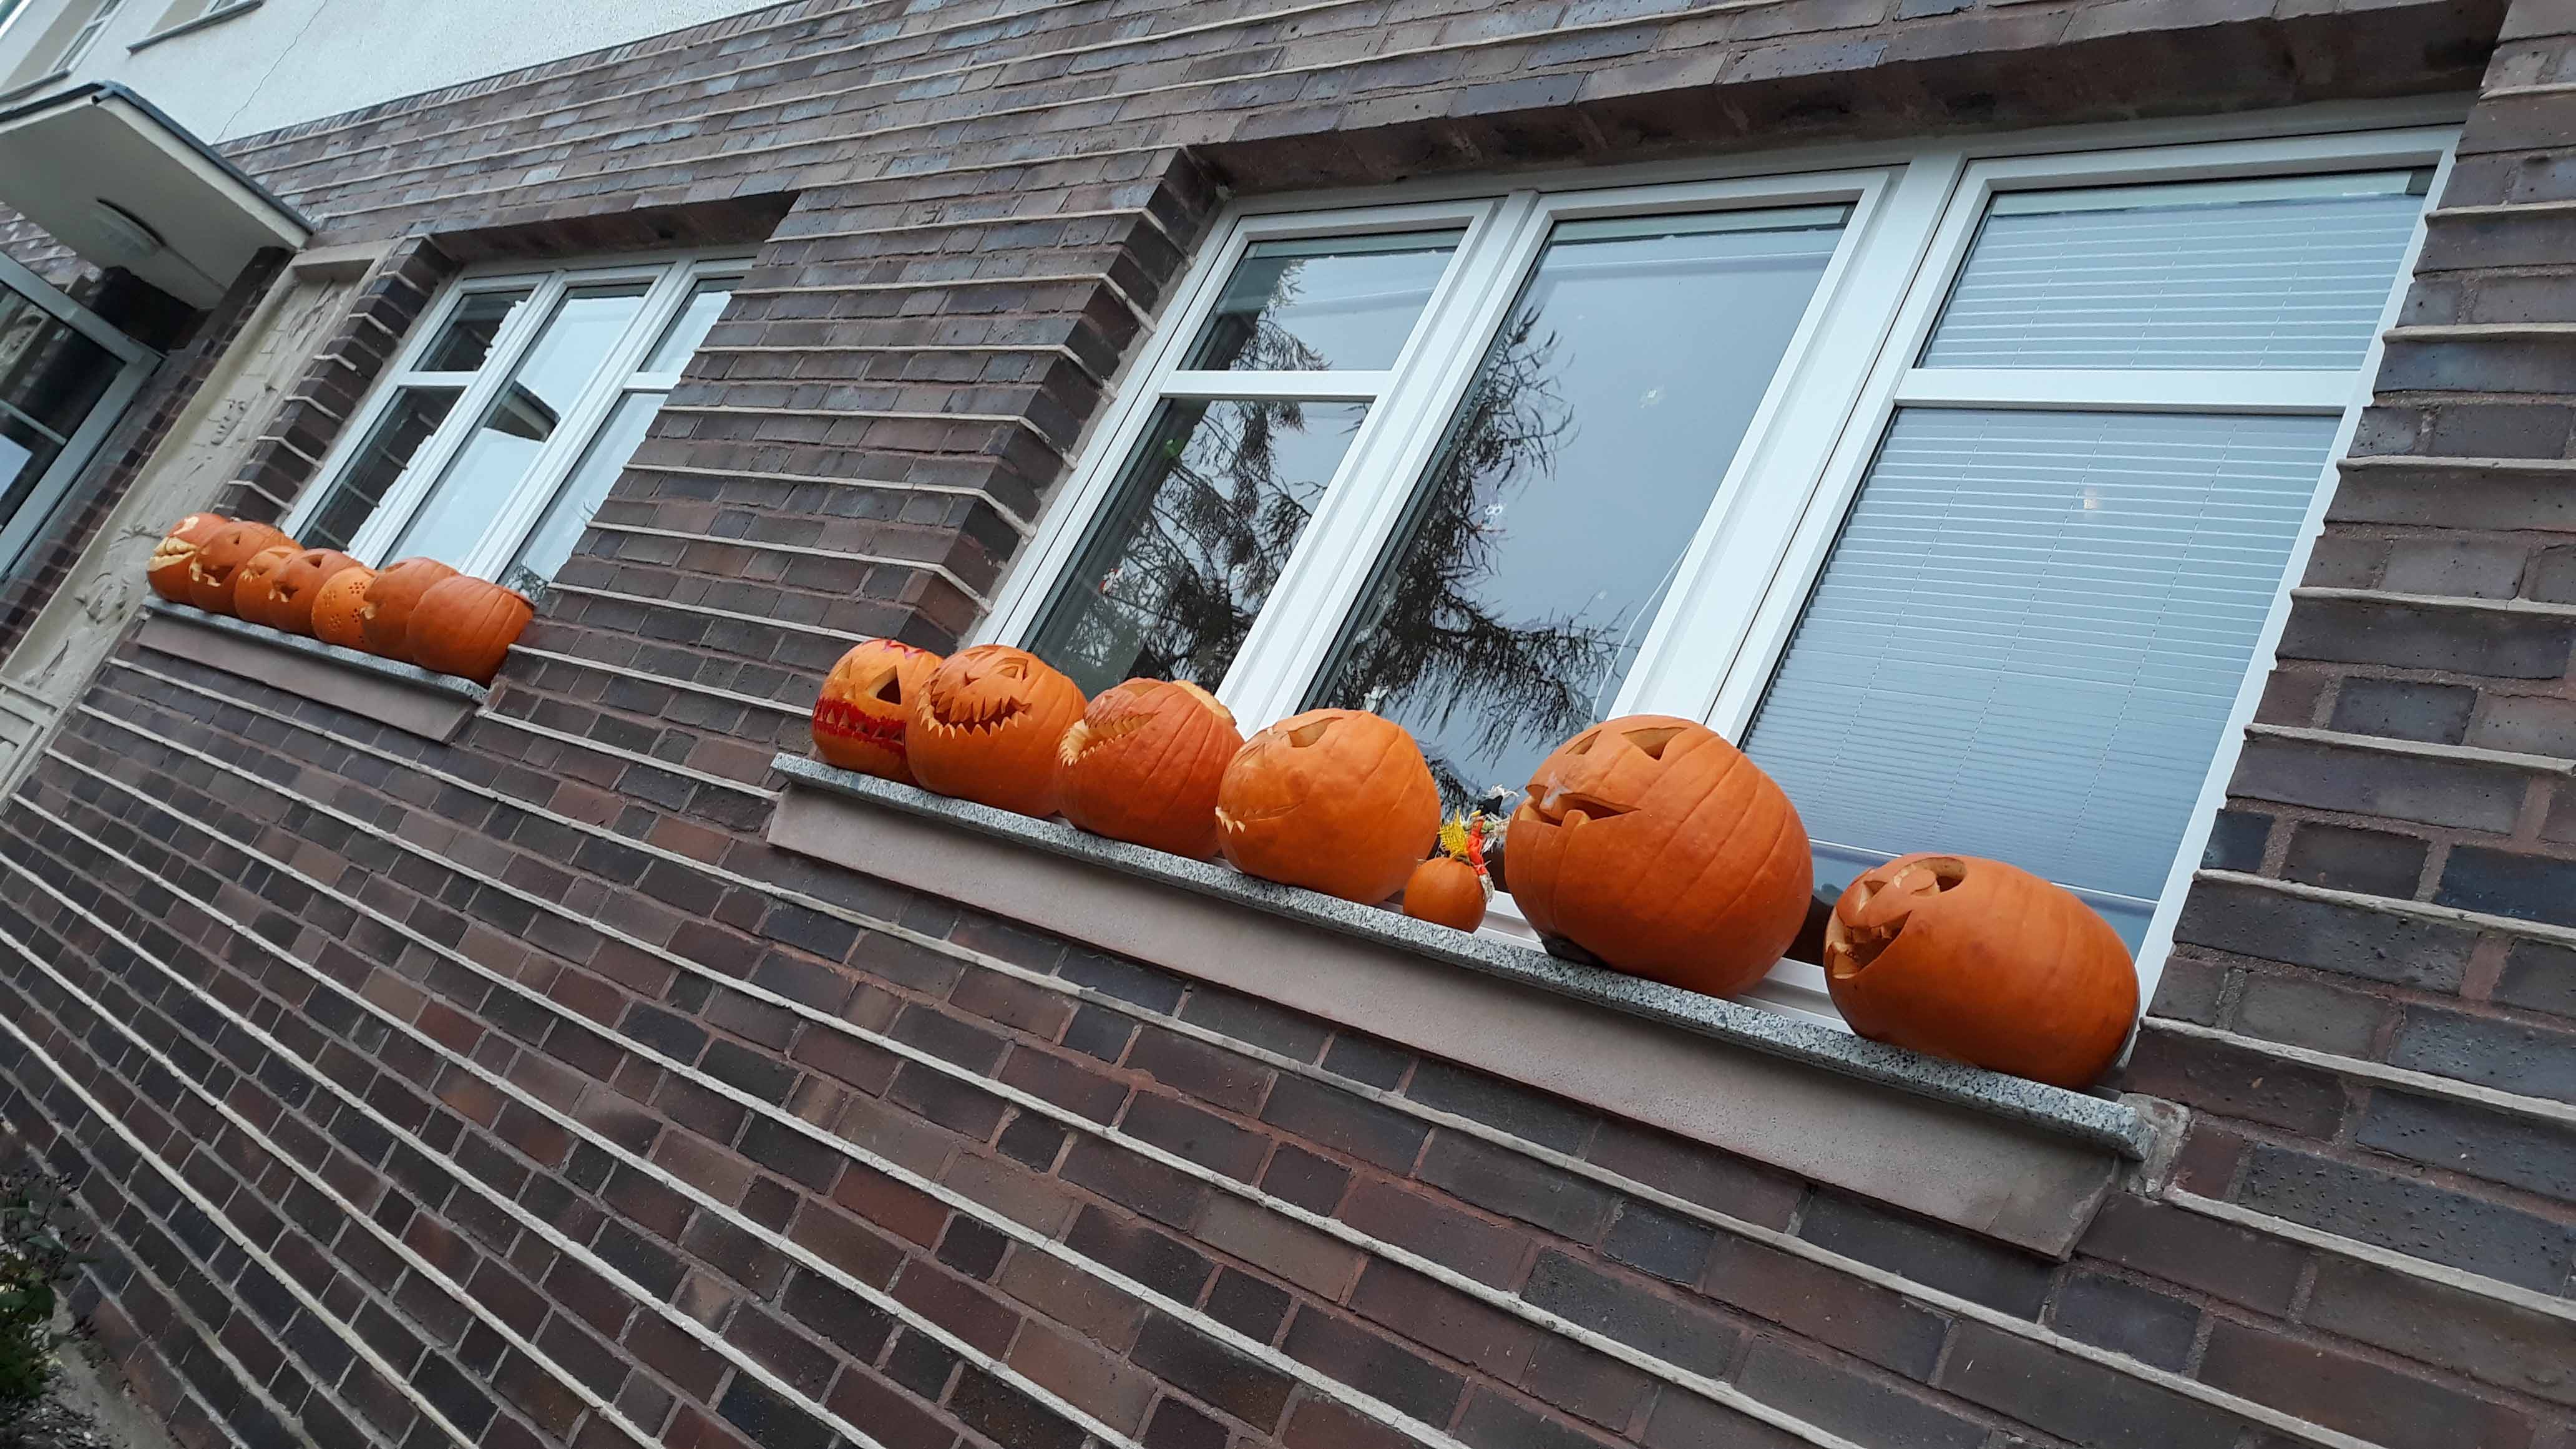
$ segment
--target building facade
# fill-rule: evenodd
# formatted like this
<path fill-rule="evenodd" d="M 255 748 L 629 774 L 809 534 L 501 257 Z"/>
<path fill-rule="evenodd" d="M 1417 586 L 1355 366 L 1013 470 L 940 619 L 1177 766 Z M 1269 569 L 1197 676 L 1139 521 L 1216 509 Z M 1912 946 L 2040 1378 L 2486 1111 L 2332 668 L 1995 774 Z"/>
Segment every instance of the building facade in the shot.
<path fill-rule="evenodd" d="M 11 789 L 0 820 L 0 1127 L 76 1186 L 97 1238 L 73 1301 L 137 1393 L 186 1444 L 1327 1446 L 2072 1445 L 2568 1449 L 2576 1428 L 2576 7 L 2533 0 L 973 0 L 939 6 L 799 0 L 255 132 L 98 93 L 0 120 L 159 139 L 171 179 L 274 224 L 224 256 L 131 201 L 150 246 L 17 224 L 5 280 L 133 346 L 131 396 L 31 543 L 5 602 Z M 806 757 L 817 681 L 846 647 L 1025 642 L 1093 689 L 1135 673 L 1205 682 L 1250 730 L 1311 704 L 1364 705 L 1411 725 L 1460 801 L 1613 713 L 1706 719 L 1783 782 L 1816 841 L 1820 884 L 1918 847 L 2005 856 L 2078 890 L 2137 953 L 2144 1016 L 2101 1091 L 2067 1091 L 1863 1043 L 1835 1025 L 1810 944 L 1732 1003 L 1548 957 L 1499 922 L 1472 938 L 819 767 Z M 140 559 L 171 518 L 207 506 L 377 561 L 420 553 L 529 588 L 539 615 L 487 691 L 140 601 Z M 0 196 L 94 222 L 77 184 Z"/>

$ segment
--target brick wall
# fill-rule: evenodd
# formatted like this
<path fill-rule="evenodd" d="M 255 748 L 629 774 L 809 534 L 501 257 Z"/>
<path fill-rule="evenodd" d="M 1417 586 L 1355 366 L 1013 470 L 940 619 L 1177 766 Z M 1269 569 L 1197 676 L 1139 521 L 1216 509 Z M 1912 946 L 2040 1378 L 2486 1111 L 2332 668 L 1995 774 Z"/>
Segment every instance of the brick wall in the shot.
<path fill-rule="evenodd" d="M 806 2 L 242 143 L 235 158 L 342 240 L 409 237 L 270 432 L 243 506 L 283 506 L 427 292 L 433 256 L 647 238 L 716 214 L 762 216 L 758 264 L 616 489 L 481 718 L 443 747 L 128 644 L 0 818 L 0 1123 L 80 1185 L 101 1237 L 77 1300 L 142 1396 L 191 1443 L 1079 1445 L 1647 1444 L 2532 1446 L 2576 1443 L 2571 974 L 2568 627 L 2573 314 L 2552 306 L 2576 241 L 2566 25 L 2551 6 L 1837 0 L 889 5 Z M 2175 1177 L 2116 1194 L 2070 1261 L 2042 1260 L 1236 997 L 765 848 L 770 753 L 799 743 L 815 677 L 855 633 L 947 644 L 971 623 L 1222 193 L 1424 173 L 2483 86 L 2462 153 L 2220 835 L 2126 1085 L 2191 1109 Z"/>

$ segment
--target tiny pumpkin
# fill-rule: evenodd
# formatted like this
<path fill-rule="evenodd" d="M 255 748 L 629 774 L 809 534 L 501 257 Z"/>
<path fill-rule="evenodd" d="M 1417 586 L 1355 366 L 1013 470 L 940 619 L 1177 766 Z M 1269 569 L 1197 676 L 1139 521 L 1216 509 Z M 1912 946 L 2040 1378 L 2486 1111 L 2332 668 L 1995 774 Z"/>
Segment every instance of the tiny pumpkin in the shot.
<path fill-rule="evenodd" d="M 2138 983 L 2128 950 L 2114 928 L 2073 893 L 2001 861 L 1915 853 L 1865 872 L 1842 893 L 1825 928 L 1824 961 L 1829 993 L 1848 1024 L 1863 1037 L 2071 1089 L 2087 1088 L 2113 1064 L 2138 1011 Z"/>
<path fill-rule="evenodd" d="M 180 519 L 156 545 L 147 566 L 147 581 L 154 593 L 165 599 L 182 603 L 190 602 L 190 567 L 200 548 L 232 521 L 219 514 L 195 513 Z"/>
<path fill-rule="evenodd" d="M 433 584 L 421 594 L 408 624 L 407 655 L 416 665 L 433 672 L 454 675 L 488 686 L 513 644 L 533 617 L 533 604 L 522 594 L 486 580 L 458 573 Z"/>
<path fill-rule="evenodd" d="M 275 628 L 271 587 L 277 574 L 300 550 L 290 541 L 262 550 L 235 571 L 232 613 L 246 621 Z"/>
<path fill-rule="evenodd" d="M 365 568 L 354 557 L 334 549 L 307 549 L 291 555 L 271 576 L 267 601 L 267 619 L 272 626 L 289 633 L 311 634 L 313 611 L 322 587 L 342 572 Z"/>
<path fill-rule="evenodd" d="M 906 728 L 913 701 L 931 673 L 944 661 L 935 653 L 886 638 L 861 642 L 841 656 L 822 682 L 812 717 L 812 733 L 818 756 L 833 766 L 914 784 L 906 745 Z"/>
<path fill-rule="evenodd" d="M 376 576 L 374 570 L 358 565 L 333 573 L 314 594 L 310 614 L 311 635 L 325 643 L 356 650 L 366 648 L 362 620 L 365 592 Z"/>
<path fill-rule="evenodd" d="M 1411 872 L 1404 889 L 1402 911 L 1409 917 L 1467 932 L 1475 932 L 1482 924 L 1488 905 L 1485 878 L 1467 861 L 1443 853 L 1424 861 Z"/>
<path fill-rule="evenodd" d="M 919 784 L 935 792 L 1037 817 L 1052 815 L 1057 808 L 1056 749 L 1061 736 L 1084 712 L 1087 702 L 1078 686 L 1034 655 L 1008 646 L 979 644 L 949 657 L 929 676 L 915 700 L 906 735 L 908 757 Z"/>
<path fill-rule="evenodd" d="M 272 547 L 293 545 L 293 540 L 272 525 L 236 521 L 215 531 L 198 549 L 189 564 L 188 602 L 201 610 L 222 614 L 233 614 L 236 572 L 254 556 Z"/>
<path fill-rule="evenodd" d="M 1223 772 L 1244 743 L 1230 711 L 1197 684 L 1132 678 L 1103 692 L 1062 736 L 1056 753 L 1059 804 L 1067 821 L 1093 833 L 1192 858 L 1205 859 L 1218 853 L 1216 803 Z"/>
<path fill-rule="evenodd" d="M 437 583 L 456 576 L 455 568 L 428 558 L 408 558 L 380 569 L 365 591 L 360 616 L 365 649 L 391 659 L 409 660 L 408 643 L 411 619 L 423 595 Z"/>
<path fill-rule="evenodd" d="M 1709 995 L 1734 995 L 1760 980 L 1796 937 L 1813 888 L 1811 847 L 1795 809 L 1775 782 L 1713 730 L 1680 718 L 1640 715 L 1615 719 L 1578 734 L 1540 763 L 1508 828 L 1511 887 L 1515 902 L 1552 950 Z"/>
<path fill-rule="evenodd" d="M 1219 845 L 1225 858 L 1245 873 L 1367 904 L 1382 903 L 1397 892 L 1431 848 L 1442 817 L 1439 791 L 1416 742 L 1400 725 L 1365 711 L 1313 710 L 1278 722 L 1254 735 L 1229 763 L 1218 790 Z"/>

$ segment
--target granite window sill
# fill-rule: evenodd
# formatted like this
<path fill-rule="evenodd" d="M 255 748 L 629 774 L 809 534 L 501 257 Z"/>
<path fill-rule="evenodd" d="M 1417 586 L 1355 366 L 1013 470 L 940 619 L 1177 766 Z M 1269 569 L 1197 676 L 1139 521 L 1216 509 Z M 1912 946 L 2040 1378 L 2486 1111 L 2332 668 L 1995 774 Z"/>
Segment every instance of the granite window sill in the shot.
<path fill-rule="evenodd" d="M 2127 1104 L 1924 1057 L 1811 1022 L 1569 962 L 1497 938 L 1462 933 L 1078 831 L 781 754 L 772 764 L 788 783 L 766 832 L 772 844 L 1226 986 L 2038 1251 L 2065 1255 L 2117 1178 L 2152 1147 L 2150 1125 Z"/>
<path fill-rule="evenodd" d="M 217 669 L 439 742 L 450 741 L 483 706 L 488 691 L 472 682 L 155 598 L 151 601 L 137 640 L 140 646 Z"/>
<path fill-rule="evenodd" d="M 139 52 L 168 41 L 211 27 L 259 8 L 265 0 L 241 0 L 146 36 L 128 45 L 129 53 Z"/>

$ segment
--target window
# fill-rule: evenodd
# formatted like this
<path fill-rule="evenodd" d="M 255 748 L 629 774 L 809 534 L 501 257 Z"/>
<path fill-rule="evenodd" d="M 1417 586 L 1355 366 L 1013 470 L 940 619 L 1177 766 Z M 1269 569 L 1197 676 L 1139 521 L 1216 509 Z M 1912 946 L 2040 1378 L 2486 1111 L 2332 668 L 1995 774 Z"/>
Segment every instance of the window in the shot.
<path fill-rule="evenodd" d="M 139 50 L 180 30 L 198 28 L 200 24 L 258 8 L 262 0 L 175 0 L 157 18 L 148 34 L 129 48 Z"/>
<path fill-rule="evenodd" d="M 1942 849 L 2009 859 L 2085 895 L 2137 950 L 2149 990 L 2302 556 L 2451 134 L 2420 130 L 2048 155 L 1930 151 L 1848 171 L 1647 187 L 1605 186 L 1334 212 L 1267 200 L 1231 212 L 996 605 L 983 636 L 1024 642 L 1094 690 L 1135 673 L 1199 681 L 1254 725 L 1318 704 L 1376 709 L 1413 729 L 1453 805 L 1524 782 L 1542 753 L 1596 718 L 1646 710 L 1706 720 L 1782 781 L 1815 839 L 1820 889 L 1906 850 Z M 1786 962 L 1757 998 L 1829 1016 L 1814 968 Z"/>
<path fill-rule="evenodd" d="M 689 359 L 722 313 L 743 262 L 690 262 L 472 277 L 452 285 L 349 430 L 288 527 L 309 546 L 341 548 L 371 562 L 420 554 L 522 588 L 544 583 L 567 558 Z"/>
<path fill-rule="evenodd" d="M 119 8 L 120 0 L 100 0 L 87 21 L 74 33 L 52 69 L 57 72 L 69 71 L 88 53 Z"/>

